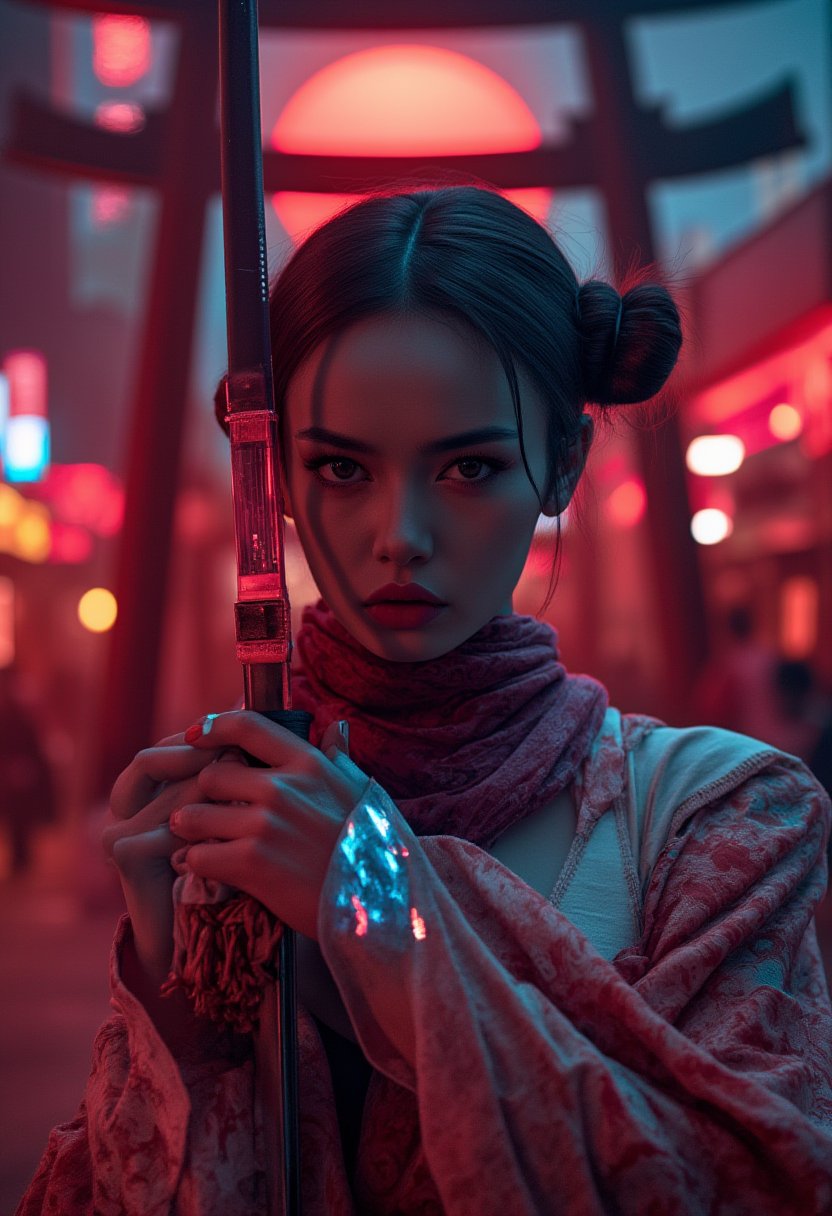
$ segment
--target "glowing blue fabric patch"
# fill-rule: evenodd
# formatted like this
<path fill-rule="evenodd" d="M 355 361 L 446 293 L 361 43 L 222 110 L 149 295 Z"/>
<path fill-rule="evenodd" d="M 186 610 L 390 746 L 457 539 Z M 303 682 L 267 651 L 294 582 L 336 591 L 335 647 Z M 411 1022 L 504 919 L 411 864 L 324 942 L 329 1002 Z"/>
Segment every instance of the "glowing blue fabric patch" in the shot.
<path fill-rule="evenodd" d="M 410 905 L 410 886 L 407 862 L 409 851 L 384 809 L 385 792 L 373 780 L 347 820 L 332 858 L 327 882 L 328 894 L 334 891 L 335 928 L 362 937 L 382 927 L 387 935 L 400 939 L 409 934 L 420 940 L 427 934 L 424 921 Z"/>

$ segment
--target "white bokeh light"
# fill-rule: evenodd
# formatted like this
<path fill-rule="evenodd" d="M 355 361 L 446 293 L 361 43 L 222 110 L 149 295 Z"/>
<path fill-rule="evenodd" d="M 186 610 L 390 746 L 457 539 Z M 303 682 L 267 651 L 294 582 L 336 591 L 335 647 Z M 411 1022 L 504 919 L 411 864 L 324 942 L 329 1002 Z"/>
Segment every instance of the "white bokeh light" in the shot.
<path fill-rule="evenodd" d="M 692 440 L 687 449 L 686 458 L 687 467 L 691 472 L 703 476 L 722 476 L 736 471 L 743 462 L 745 455 L 745 446 L 739 437 L 732 435 L 715 435 L 713 436 L 701 436 Z"/>
<path fill-rule="evenodd" d="M 696 512 L 691 521 L 691 532 L 697 543 L 704 545 L 715 545 L 730 536 L 733 530 L 733 521 L 725 512 L 716 508 L 707 508 Z"/>
<path fill-rule="evenodd" d="M 49 421 L 44 417 L 23 415 L 10 417 L 6 425 L 3 450 L 3 459 L 7 481 L 35 481 L 41 478 L 49 463 L 50 455 Z"/>

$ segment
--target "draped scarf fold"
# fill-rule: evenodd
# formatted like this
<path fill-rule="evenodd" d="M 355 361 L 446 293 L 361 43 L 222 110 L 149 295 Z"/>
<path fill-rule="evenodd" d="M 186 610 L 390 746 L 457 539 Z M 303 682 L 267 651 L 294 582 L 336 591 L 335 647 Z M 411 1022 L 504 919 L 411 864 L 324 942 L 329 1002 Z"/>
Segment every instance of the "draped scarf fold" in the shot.
<path fill-rule="evenodd" d="M 432 660 L 399 662 L 381 658 L 355 640 L 322 598 L 304 608 L 292 663 L 292 707 L 314 713 L 309 742 L 316 746 L 328 724 L 337 718 L 349 721 L 351 759 L 389 793 L 417 835 L 448 834 L 487 848 L 512 824 L 545 805 L 571 784 L 601 727 L 610 700 L 605 686 L 590 676 L 569 674 L 559 659 L 557 631 L 549 624 L 521 614 L 496 615 L 457 648 Z"/>

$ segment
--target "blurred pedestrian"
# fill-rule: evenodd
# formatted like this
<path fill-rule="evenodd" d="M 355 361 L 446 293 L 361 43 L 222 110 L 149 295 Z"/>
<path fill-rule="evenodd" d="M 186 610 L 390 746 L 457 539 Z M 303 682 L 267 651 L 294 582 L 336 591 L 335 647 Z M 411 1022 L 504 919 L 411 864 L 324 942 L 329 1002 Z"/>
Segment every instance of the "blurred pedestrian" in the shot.
<path fill-rule="evenodd" d="M 782 659 L 776 666 L 774 673 L 774 689 L 781 721 L 780 726 L 782 742 L 778 742 L 778 746 L 803 759 L 827 791 L 832 793 L 832 699 L 819 685 L 813 667 L 807 661 Z"/>
<path fill-rule="evenodd" d="M 10 865 L 12 875 L 22 874 L 29 868 L 32 858 L 32 843 L 37 828 L 55 821 L 57 814 L 55 786 L 50 766 L 41 743 L 38 727 L 26 704 L 17 691 L 15 673 L 8 668 L 0 671 L 0 811 L 9 840 L 11 858 Z"/>
<path fill-rule="evenodd" d="M 782 723 L 782 716 L 775 689 L 774 676 L 780 656 L 775 648 L 759 639 L 750 605 L 736 605 L 728 611 L 724 621 L 725 637 L 717 646 L 713 657 L 703 671 L 694 692 L 697 720 L 781 746 L 777 741 Z"/>

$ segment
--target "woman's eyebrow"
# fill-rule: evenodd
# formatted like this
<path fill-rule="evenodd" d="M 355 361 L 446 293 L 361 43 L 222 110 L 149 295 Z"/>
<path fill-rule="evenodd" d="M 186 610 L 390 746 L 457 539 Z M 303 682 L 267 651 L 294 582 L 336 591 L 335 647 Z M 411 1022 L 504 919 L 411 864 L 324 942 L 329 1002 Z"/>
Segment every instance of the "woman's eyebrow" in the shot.
<path fill-rule="evenodd" d="M 445 437 L 423 446 L 419 451 L 421 455 L 430 455 L 474 444 L 495 442 L 518 438 L 518 432 L 511 428 L 492 426 Z M 318 426 L 313 426 L 295 433 L 295 439 L 316 441 L 367 455 L 379 455 L 378 450 L 365 442 Z"/>

